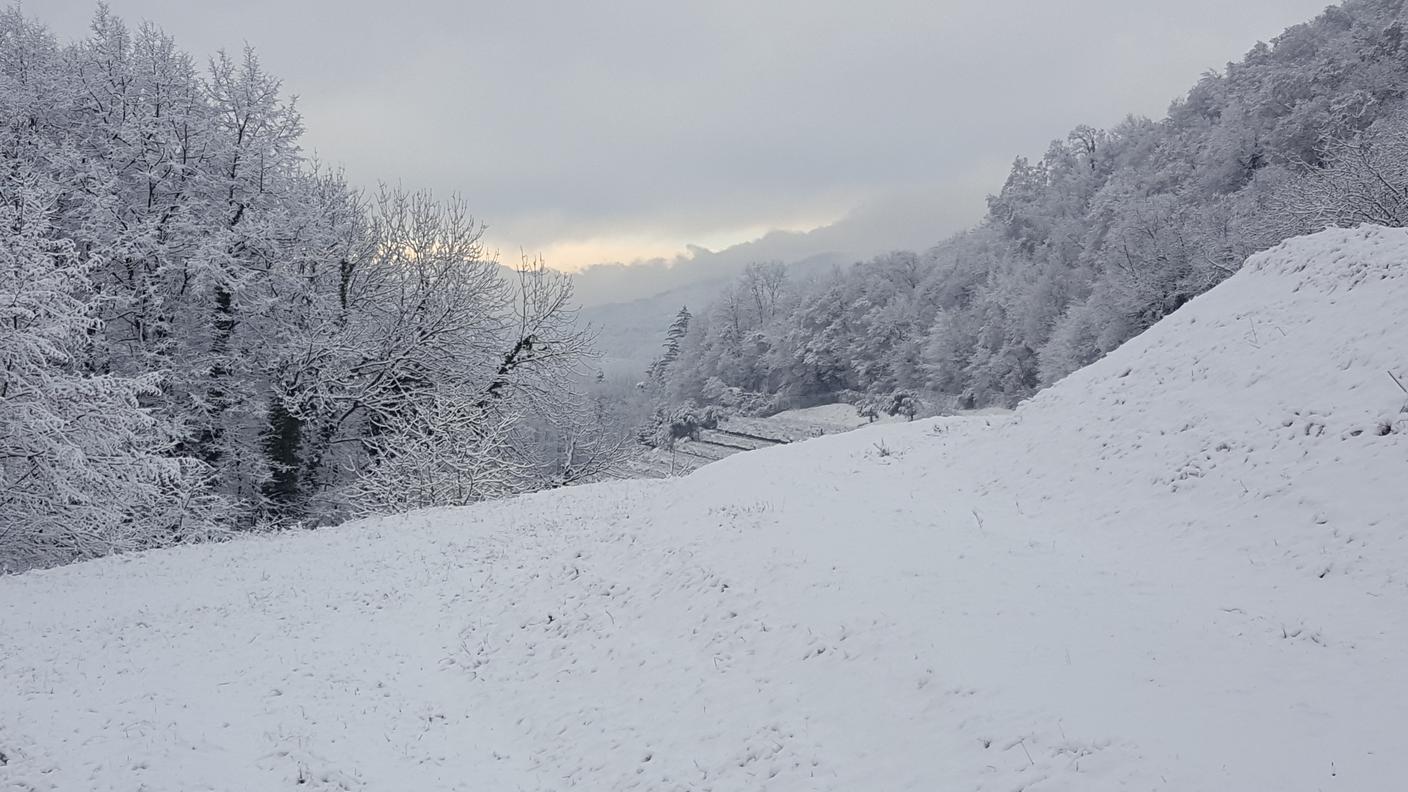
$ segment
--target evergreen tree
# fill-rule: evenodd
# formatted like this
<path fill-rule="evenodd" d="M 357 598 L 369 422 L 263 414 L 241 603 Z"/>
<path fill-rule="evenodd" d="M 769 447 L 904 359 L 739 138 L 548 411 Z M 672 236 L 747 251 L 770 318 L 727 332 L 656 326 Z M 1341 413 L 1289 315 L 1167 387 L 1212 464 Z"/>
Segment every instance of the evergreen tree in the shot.
<path fill-rule="evenodd" d="M 681 308 L 667 330 L 661 356 L 651 363 L 647 371 L 647 381 L 658 387 L 668 379 L 670 369 L 679 357 L 682 343 L 688 333 L 692 316 L 686 306 Z"/>

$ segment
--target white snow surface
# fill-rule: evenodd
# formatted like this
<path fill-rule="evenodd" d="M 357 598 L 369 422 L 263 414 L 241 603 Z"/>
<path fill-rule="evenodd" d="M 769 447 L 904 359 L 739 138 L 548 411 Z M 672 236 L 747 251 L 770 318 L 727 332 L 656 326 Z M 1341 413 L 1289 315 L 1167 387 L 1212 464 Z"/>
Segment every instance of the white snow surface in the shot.
<path fill-rule="evenodd" d="M 1408 414 L 1389 372 L 1408 374 L 1408 232 L 1368 227 L 1324 232 L 1255 256 L 1241 272 L 1112 354 L 1003 417 L 950 418 L 891 425 L 738 455 L 682 478 L 594 485 L 461 509 L 425 511 L 312 532 L 114 558 L 0 580 L 0 790 L 1002 790 L 1388 790 L 1408 784 Z"/>
<path fill-rule="evenodd" d="M 814 424 L 820 427 L 846 429 L 858 428 L 875 423 L 888 423 L 905 419 L 886 415 L 877 416 L 876 421 L 871 421 L 859 414 L 855 405 L 846 403 L 833 403 L 785 411 L 775 414 L 770 418 L 783 422 L 803 424 Z"/>

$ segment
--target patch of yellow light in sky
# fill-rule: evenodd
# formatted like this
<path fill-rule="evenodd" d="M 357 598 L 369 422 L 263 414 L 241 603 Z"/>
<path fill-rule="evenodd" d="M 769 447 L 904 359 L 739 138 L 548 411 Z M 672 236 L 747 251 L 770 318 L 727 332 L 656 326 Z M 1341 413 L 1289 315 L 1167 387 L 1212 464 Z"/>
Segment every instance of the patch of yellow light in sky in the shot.
<path fill-rule="evenodd" d="M 606 236 L 584 239 L 559 241 L 551 243 L 537 252 L 551 268 L 567 272 L 576 272 L 595 264 L 610 263 L 632 263 L 659 258 L 670 259 L 685 252 L 685 246 L 674 240 L 627 236 Z"/>
<path fill-rule="evenodd" d="M 802 223 L 786 229 L 775 225 L 754 225 L 689 236 L 663 234 L 604 234 L 587 237 L 555 240 L 537 248 L 522 250 L 528 257 L 541 256 L 547 267 L 565 272 L 576 272 L 596 264 L 611 263 L 629 264 L 657 259 L 673 260 L 676 256 L 686 255 L 691 245 L 718 251 L 734 245 L 754 240 L 773 230 L 805 231 L 826 224 L 830 219 L 813 224 Z M 502 263 L 513 264 L 517 262 L 519 249 L 502 244 L 503 240 L 485 239 L 489 250 L 498 249 Z"/>

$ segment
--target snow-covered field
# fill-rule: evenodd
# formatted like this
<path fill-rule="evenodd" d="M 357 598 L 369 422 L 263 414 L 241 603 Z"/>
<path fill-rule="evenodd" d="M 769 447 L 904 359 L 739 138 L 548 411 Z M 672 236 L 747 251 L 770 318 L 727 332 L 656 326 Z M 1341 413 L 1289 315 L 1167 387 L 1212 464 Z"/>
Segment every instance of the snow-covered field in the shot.
<path fill-rule="evenodd" d="M 312 533 L 117 558 L 0 580 L 0 790 L 824 790 L 1389 790 L 1408 786 L 1408 413 L 1389 371 L 1408 375 L 1408 231 L 1332 231 L 1280 247 L 1120 350 L 1006 416 L 952 418 L 883 426 L 734 456 L 681 479 L 608 483 L 465 509 L 423 512 Z"/>
<path fill-rule="evenodd" d="M 781 444 L 798 442 L 865 427 L 873 423 L 860 416 L 853 404 L 835 403 L 781 412 L 767 417 L 729 416 L 723 419 L 716 429 L 703 429 L 697 439 L 677 441 L 673 449 L 636 448 L 635 455 L 624 467 L 620 477 L 651 478 L 685 475 L 704 466 L 736 454 Z M 905 420 L 901 417 L 883 416 L 874 423 L 886 423 Z"/>

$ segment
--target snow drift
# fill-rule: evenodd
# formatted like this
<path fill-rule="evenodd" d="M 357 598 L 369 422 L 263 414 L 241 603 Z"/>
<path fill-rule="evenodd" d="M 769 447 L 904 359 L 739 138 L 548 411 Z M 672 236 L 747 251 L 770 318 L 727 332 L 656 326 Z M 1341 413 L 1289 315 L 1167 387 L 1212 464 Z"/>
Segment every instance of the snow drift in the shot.
<path fill-rule="evenodd" d="M 421 512 L 311 533 L 115 558 L 0 580 L 0 790 L 872 789 L 1079 790 L 1364 790 L 1402 785 L 1402 740 L 1408 729 L 1408 398 L 1388 374 L 1408 374 L 1408 231 L 1364 227 L 1294 240 L 1252 259 L 1243 271 L 1117 351 L 1004 417 L 947 419 L 887 426 L 739 455 L 682 479 L 601 484 L 464 509 Z"/>

